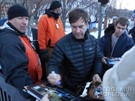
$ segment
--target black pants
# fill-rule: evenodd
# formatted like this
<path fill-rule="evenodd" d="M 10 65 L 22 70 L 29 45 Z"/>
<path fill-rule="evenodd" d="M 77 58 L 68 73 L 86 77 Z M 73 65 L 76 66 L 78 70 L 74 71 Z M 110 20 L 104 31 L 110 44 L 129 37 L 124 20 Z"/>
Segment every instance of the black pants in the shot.
<path fill-rule="evenodd" d="M 42 69 L 42 78 L 41 79 L 46 81 L 47 79 L 47 70 L 46 72 L 47 67 L 47 63 L 45 59 L 41 58 L 40 57 Z"/>

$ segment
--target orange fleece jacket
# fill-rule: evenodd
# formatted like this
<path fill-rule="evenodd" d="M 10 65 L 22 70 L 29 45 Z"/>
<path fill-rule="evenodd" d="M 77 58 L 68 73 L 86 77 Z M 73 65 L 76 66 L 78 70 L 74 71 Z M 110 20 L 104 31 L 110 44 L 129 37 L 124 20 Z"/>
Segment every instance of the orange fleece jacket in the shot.
<path fill-rule="evenodd" d="M 53 17 L 48 17 L 46 14 L 44 15 L 39 19 L 38 26 L 38 39 L 39 47 L 41 50 L 45 50 L 47 46 L 51 47 L 55 47 L 54 46 L 58 40 L 62 38 L 65 34 L 62 22 L 60 18 L 59 17 L 56 21 Z"/>

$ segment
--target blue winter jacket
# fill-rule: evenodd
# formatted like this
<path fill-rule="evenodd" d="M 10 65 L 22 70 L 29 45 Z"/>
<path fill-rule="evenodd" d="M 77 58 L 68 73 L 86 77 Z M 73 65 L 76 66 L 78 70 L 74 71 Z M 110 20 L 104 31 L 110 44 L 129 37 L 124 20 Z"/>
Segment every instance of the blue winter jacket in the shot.
<path fill-rule="evenodd" d="M 102 56 L 103 56 L 101 52 L 98 44 L 97 43 L 96 39 L 91 35 L 90 35 L 88 31 L 86 31 L 84 39 L 76 39 L 73 35 L 72 33 L 71 33 L 67 35 L 63 38 L 58 41 L 54 48 L 51 59 L 50 58 L 48 69 L 48 73 L 51 73 L 49 72 L 54 71 L 58 73 L 61 73 L 63 82 L 66 86 L 66 87 L 75 88 L 79 85 L 84 84 L 88 81 L 90 81 L 91 76 L 95 73 L 96 73 L 100 74 L 102 69 L 102 62 L 101 64 Z"/>
<path fill-rule="evenodd" d="M 112 46 L 112 37 L 111 39 L 113 32 L 114 34 L 114 26 L 111 27 L 107 28 L 105 31 L 105 35 L 102 37 L 101 38 L 99 41 L 99 43 L 101 50 L 103 53 L 105 57 L 120 57 L 128 50 L 134 45 L 134 40 L 133 42 L 132 38 L 129 37 L 125 31 L 119 38 L 115 46 L 114 50 L 113 51 L 111 44 Z"/>

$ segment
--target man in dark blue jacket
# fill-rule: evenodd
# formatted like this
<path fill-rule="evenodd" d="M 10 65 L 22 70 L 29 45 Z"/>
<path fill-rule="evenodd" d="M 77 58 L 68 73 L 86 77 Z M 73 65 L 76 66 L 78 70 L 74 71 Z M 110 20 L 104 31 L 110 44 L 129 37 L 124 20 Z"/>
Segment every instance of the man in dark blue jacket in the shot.
<path fill-rule="evenodd" d="M 60 80 L 62 83 L 63 87 L 73 92 L 78 93 L 77 87 L 85 86 L 86 82 L 90 81 L 92 76 L 98 78 L 98 75 L 96 75 L 101 73 L 101 66 L 102 56 L 103 56 L 97 43 L 96 39 L 91 35 L 90 34 L 87 28 L 88 26 L 89 17 L 86 11 L 78 8 L 73 10 L 69 13 L 69 21 L 71 26 L 72 32 L 67 35 L 61 39 L 57 43 L 52 54 L 52 56 L 49 62 L 48 69 L 48 80 L 51 84 L 58 85 Z M 99 78 L 97 81 L 99 80 L 100 82 Z"/>
<path fill-rule="evenodd" d="M 105 35 L 99 40 L 99 44 L 102 52 L 103 52 L 104 56 L 102 59 L 103 65 L 103 70 L 104 68 L 103 75 L 104 73 L 108 68 L 107 69 L 108 65 L 107 59 L 108 60 L 110 58 L 118 58 L 120 57 L 128 50 L 134 45 L 134 41 L 127 35 L 127 30 L 126 30 L 128 26 L 129 22 L 127 18 L 122 17 L 117 20 L 115 25 L 113 26 L 108 27 L 105 31 Z"/>

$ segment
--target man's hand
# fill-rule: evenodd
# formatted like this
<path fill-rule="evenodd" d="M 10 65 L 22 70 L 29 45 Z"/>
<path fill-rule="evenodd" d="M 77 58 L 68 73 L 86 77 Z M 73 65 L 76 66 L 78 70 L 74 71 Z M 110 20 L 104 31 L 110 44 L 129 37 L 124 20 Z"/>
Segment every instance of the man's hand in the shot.
<path fill-rule="evenodd" d="M 49 98 L 49 94 L 45 94 L 41 101 L 50 101 Z"/>
<path fill-rule="evenodd" d="M 60 75 L 53 72 L 51 74 L 50 72 L 47 78 L 49 82 L 50 83 L 54 85 L 58 85 L 59 86 L 58 82 L 60 82 L 61 78 L 61 76 Z"/>
<path fill-rule="evenodd" d="M 103 63 L 106 64 L 107 64 L 107 61 L 108 57 L 103 57 L 102 60 Z"/>
<path fill-rule="evenodd" d="M 94 83 L 97 82 L 101 82 L 101 79 L 99 75 L 97 74 L 96 73 L 93 77 L 93 81 Z"/>

